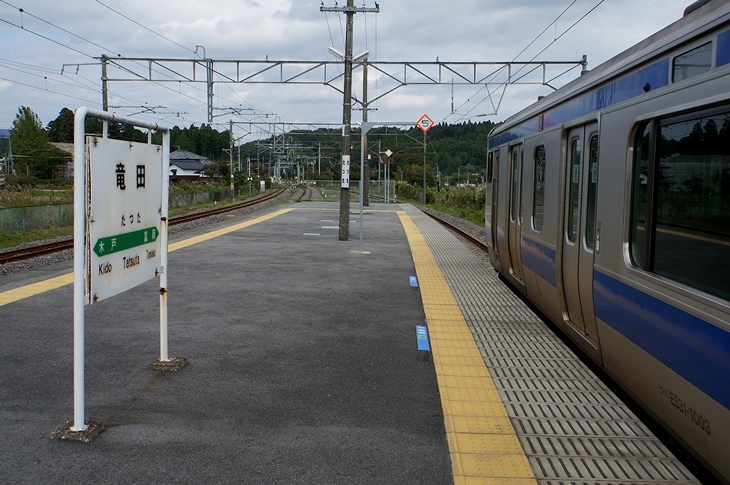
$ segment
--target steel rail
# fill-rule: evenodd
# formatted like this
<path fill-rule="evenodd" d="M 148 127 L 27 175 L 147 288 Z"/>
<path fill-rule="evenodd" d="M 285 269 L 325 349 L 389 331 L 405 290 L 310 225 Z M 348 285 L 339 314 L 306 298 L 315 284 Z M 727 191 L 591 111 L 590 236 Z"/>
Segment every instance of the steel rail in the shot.
<path fill-rule="evenodd" d="M 18 262 L 66 250 L 73 249 L 74 243 L 73 236 L 63 240 L 40 244 L 27 247 L 0 251 L 0 265 L 7 264 L 13 262 Z M 288 190 L 288 186 L 255 198 L 254 198 L 232 205 L 193 213 L 175 217 L 170 219 L 170 226 L 176 225 L 201 219 L 212 216 L 234 211 L 239 209 L 256 205 L 280 196 Z"/>

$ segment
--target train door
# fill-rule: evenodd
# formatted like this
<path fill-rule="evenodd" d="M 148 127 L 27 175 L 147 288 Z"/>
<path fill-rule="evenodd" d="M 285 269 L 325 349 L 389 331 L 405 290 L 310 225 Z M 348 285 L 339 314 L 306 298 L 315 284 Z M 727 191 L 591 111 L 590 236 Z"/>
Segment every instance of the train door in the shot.
<path fill-rule="evenodd" d="M 490 251 L 490 258 L 492 263 L 495 268 L 499 269 L 499 257 L 497 232 L 498 228 L 498 202 L 499 170 L 500 150 L 495 150 L 488 153 L 486 194 L 485 209 L 485 224 Z"/>
<path fill-rule="evenodd" d="M 565 206 L 562 243 L 562 278 L 564 293 L 566 319 L 592 341 L 597 346 L 598 341 L 593 302 L 593 275 L 596 202 L 598 167 L 598 132 L 596 123 L 570 130 L 567 141 L 567 154 L 565 184 Z"/>
<path fill-rule="evenodd" d="M 520 254 L 521 246 L 522 204 L 521 184 L 522 177 L 523 147 L 521 144 L 510 147 L 509 152 L 509 212 L 507 224 L 508 236 L 508 242 L 510 257 L 510 273 L 521 283 L 523 279 Z"/>

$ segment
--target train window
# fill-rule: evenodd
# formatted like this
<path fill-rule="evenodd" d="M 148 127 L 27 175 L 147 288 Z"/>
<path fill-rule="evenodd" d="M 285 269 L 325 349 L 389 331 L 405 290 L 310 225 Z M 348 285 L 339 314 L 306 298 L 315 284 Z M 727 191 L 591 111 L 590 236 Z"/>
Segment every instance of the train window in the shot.
<path fill-rule="evenodd" d="M 580 165 L 582 153 L 582 139 L 576 138 L 571 142 L 570 159 L 570 171 L 568 175 L 570 177 L 569 192 L 567 230 L 568 240 L 572 242 L 576 242 L 579 221 Z"/>
<path fill-rule="evenodd" d="M 634 172 L 634 201 L 632 211 L 633 228 L 632 245 L 634 262 L 645 269 L 723 298 L 730 299 L 730 222 L 730 107 L 723 109 L 658 122 L 656 137 L 646 144 L 654 153 L 645 155 L 648 176 L 644 181 L 641 157 L 644 151 L 644 136 L 637 137 L 637 159 Z M 642 242 L 650 254 L 642 254 L 638 233 L 648 233 L 649 242 Z M 644 134 L 651 130 L 647 125 Z M 642 221 L 647 230 L 642 231 Z"/>
<path fill-rule="evenodd" d="M 587 216 L 585 238 L 587 247 L 593 249 L 594 245 L 595 231 L 596 207 L 597 184 L 598 172 L 598 134 L 591 135 L 589 143 L 589 170 L 590 170 L 587 188 Z"/>
<path fill-rule="evenodd" d="M 650 144 L 653 124 L 647 123 L 638 129 L 634 145 L 633 184 L 631 218 L 631 255 L 633 263 L 638 267 L 646 269 L 646 244 L 647 239 L 646 234 L 647 207 L 650 151 Z"/>
<path fill-rule="evenodd" d="M 487 172 L 486 183 L 488 184 L 492 184 L 493 174 L 493 158 L 494 152 L 489 152 L 488 155 L 487 168 Z"/>
<path fill-rule="evenodd" d="M 709 71 L 712 66 L 712 42 L 707 43 L 675 57 L 673 63 L 672 82 L 678 82 L 703 73 Z"/>
<path fill-rule="evenodd" d="M 534 175 L 533 198 L 533 229 L 539 232 L 542 231 L 544 216 L 545 175 L 546 163 L 545 147 L 541 145 L 536 148 L 534 158 Z"/>
<path fill-rule="evenodd" d="M 520 207 L 521 201 L 520 187 L 521 181 L 521 153 L 519 147 L 514 147 L 512 150 L 512 182 L 511 205 L 511 209 L 510 214 L 512 222 L 522 223 L 521 216 L 522 212 Z"/>

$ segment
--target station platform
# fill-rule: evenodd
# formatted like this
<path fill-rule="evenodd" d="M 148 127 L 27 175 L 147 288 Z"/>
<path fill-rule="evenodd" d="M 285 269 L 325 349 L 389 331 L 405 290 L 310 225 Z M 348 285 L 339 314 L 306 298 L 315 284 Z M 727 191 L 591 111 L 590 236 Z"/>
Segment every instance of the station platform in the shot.
<path fill-rule="evenodd" d="M 644 426 L 497 277 L 485 258 L 410 204 L 373 204 L 361 214 L 352 207 L 349 241 L 338 241 L 338 204 L 303 201 L 170 236 L 168 275 L 170 356 L 186 358 L 188 364 L 177 372 L 155 370 L 151 364 L 159 355 L 158 281 L 154 280 L 86 308 L 86 420 L 101 422 L 105 429 L 88 444 L 50 439 L 51 433 L 73 417 L 72 334 L 73 315 L 71 262 L 0 278 L 0 476 L 9 483 L 476 483 L 699 483 Z M 427 325 L 431 354 L 417 349 L 416 325 Z"/>

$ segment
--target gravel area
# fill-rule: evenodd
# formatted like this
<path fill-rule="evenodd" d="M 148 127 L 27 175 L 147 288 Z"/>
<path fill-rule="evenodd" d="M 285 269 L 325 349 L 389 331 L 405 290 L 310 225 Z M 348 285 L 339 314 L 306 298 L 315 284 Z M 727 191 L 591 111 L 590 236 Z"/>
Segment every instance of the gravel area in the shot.
<path fill-rule="evenodd" d="M 448 214 L 433 210 L 434 209 L 420 207 L 424 212 L 436 215 L 447 221 L 473 237 L 485 243 L 487 242 L 484 225 L 478 225 L 473 223 Z"/>
<path fill-rule="evenodd" d="M 40 267 L 57 263 L 63 261 L 73 259 L 73 249 L 61 251 L 51 254 L 34 258 L 27 260 L 0 265 L 0 278 L 12 274 Z M 72 237 L 59 237 L 52 239 L 24 243 L 9 249 L 18 249 L 36 246 L 43 244 L 62 241 L 72 239 Z"/>

